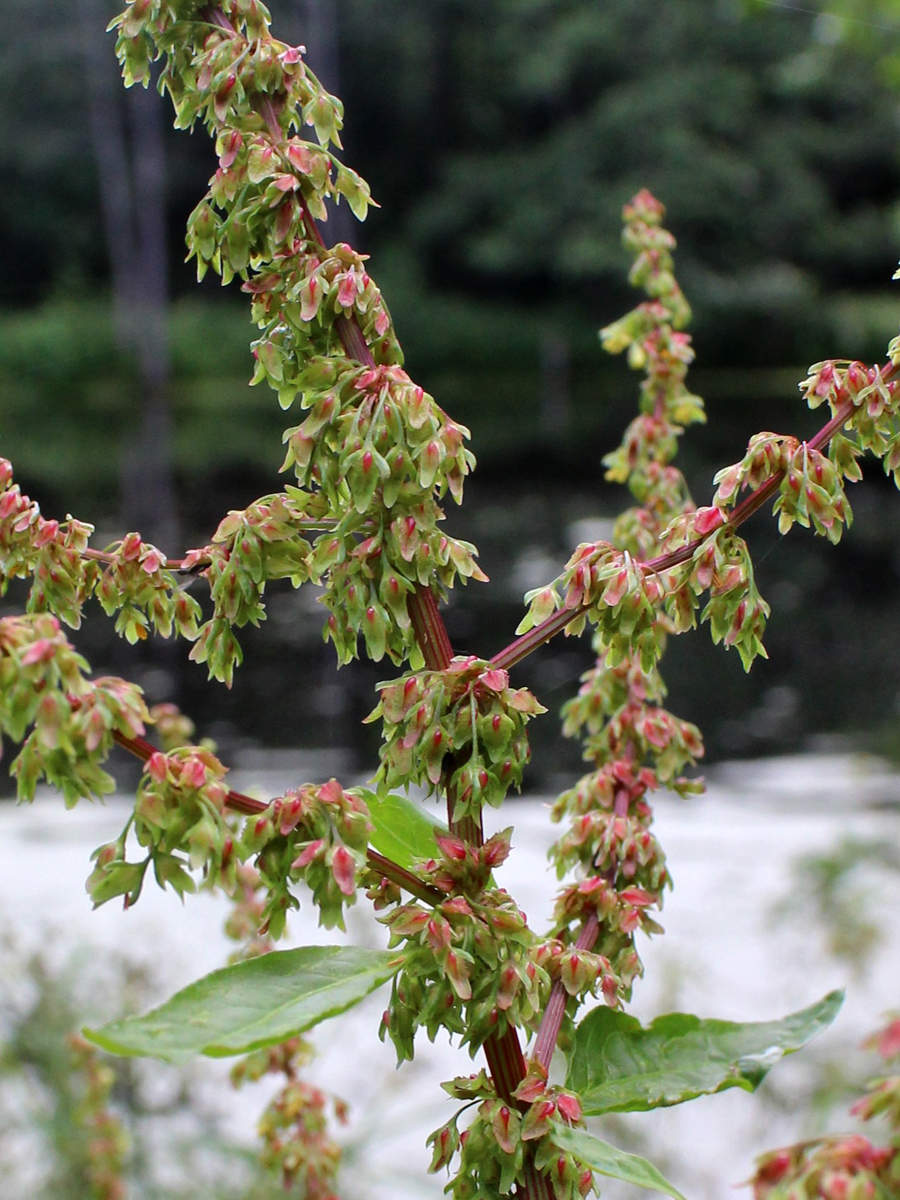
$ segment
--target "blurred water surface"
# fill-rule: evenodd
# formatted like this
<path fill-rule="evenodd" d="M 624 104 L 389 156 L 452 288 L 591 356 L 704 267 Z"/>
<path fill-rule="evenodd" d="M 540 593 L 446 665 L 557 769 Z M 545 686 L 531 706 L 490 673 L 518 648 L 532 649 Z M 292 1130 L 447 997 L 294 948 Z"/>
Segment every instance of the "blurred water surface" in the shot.
<path fill-rule="evenodd" d="M 875 930 L 872 952 L 854 963 L 830 952 L 830 930 L 810 900 L 797 857 L 830 854 L 849 844 L 900 847 L 900 777 L 876 759 L 847 755 L 808 755 L 722 765 L 705 797 L 686 803 L 666 795 L 657 800 L 657 827 L 676 883 L 663 915 L 667 935 L 641 944 L 647 978 L 636 987 L 633 1011 L 644 1020 L 671 1008 L 732 1020 L 767 1020 L 800 1009 L 836 987 L 848 987 L 847 1001 L 835 1025 L 803 1053 L 778 1066 L 755 1098 L 737 1089 L 674 1109 L 613 1119 L 602 1128 L 604 1135 L 650 1156 L 691 1200 L 714 1200 L 751 1174 L 755 1153 L 850 1123 L 845 1111 L 810 1106 L 823 1080 L 834 1076 L 836 1065 L 867 1064 L 857 1047 L 885 1010 L 900 1005 L 900 874 L 861 861 L 850 880 L 849 905 Z M 185 905 L 151 886 L 128 913 L 111 904 L 92 914 L 83 886 L 91 849 L 117 835 L 127 813 L 124 797 L 65 813 L 60 800 L 45 793 L 30 807 L 0 807 L 0 925 L 24 948 L 43 946 L 61 962 L 77 943 L 85 945 L 96 962 L 115 952 L 146 965 L 152 984 L 148 1004 L 223 963 L 230 948 L 221 931 L 227 904 L 212 895 L 189 897 Z M 319 1055 L 310 1072 L 317 1081 L 351 1101 L 345 1194 L 369 1199 L 440 1196 L 444 1179 L 426 1176 L 426 1134 L 451 1115 L 437 1082 L 478 1067 L 446 1043 L 422 1043 L 415 1063 L 395 1072 L 392 1051 L 374 1038 L 384 998 L 376 993 L 366 1004 L 315 1031 Z M 544 798 L 534 797 L 488 814 L 495 828 L 514 823 L 513 854 L 498 876 L 540 930 L 549 916 L 554 888 L 544 857 L 553 835 Z M 237 1096 L 221 1085 L 228 1065 L 208 1063 L 208 1095 L 229 1131 L 246 1140 L 262 1107 L 264 1086 Z M 295 781 L 303 758 L 248 761 L 234 785 L 249 788 L 254 773 L 268 795 Z M 331 943 L 341 936 L 318 929 L 309 905 L 290 921 L 294 943 Z M 383 945 L 383 932 L 360 906 L 352 912 L 350 936 L 366 944 Z M 96 996 L 90 1020 L 107 1014 L 108 997 Z M 16 978 L 0 979 L 0 993 L 16 988 Z M 306 767 L 328 772 L 332 765 L 320 759 Z M 638 1195 L 608 1188 L 604 1195 Z"/>

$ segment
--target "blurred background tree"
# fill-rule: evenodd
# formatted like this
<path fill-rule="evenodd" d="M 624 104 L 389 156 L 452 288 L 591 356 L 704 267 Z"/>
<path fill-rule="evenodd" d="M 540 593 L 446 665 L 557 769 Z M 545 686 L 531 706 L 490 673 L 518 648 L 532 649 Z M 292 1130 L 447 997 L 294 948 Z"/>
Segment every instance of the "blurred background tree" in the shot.
<path fill-rule="evenodd" d="M 679 241 L 678 271 L 695 311 L 696 387 L 708 401 L 709 425 L 685 445 L 688 474 L 699 501 L 708 497 L 712 470 L 739 457 L 749 435 L 762 427 L 802 434 L 812 428 L 794 387 L 812 360 L 840 356 L 878 359 L 897 326 L 898 298 L 890 283 L 900 244 L 900 159 L 897 155 L 900 6 L 891 0 L 681 0 L 661 14 L 656 0 L 430 0 L 271 0 L 278 34 L 308 46 L 311 64 L 347 104 L 346 157 L 370 182 L 381 207 L 360 230 L 333 213 L 334 235 L 361 244 L 392 307 L 411 373 L 472 431 L 480 469 L 455 529 L 479 543 L 485 568 L 501 586 L 456 597 L 447 618 L 457 646 L 489 653 L 509 638 L 523 590 L 552 576 L 564 553 L 624 503 L 604 485 L 599 460 L 632 410 L 634 384 L 622 362 L 603 359 L 595 329 L 631 305 L 619 235 L 619 208 L 640 185 L 663 199 Z M 113 63 L 100 0 L 7 0 L 0 58 L 0 239 L 0 449 L 48 514 L 75 513 L 114 533 L 139 521 L 142 452 L 177 497 L 177 510 L 154 534 L 167 550 L 177 517 L 182 547 L 208 538 L 220 514 L 277 487 L 282 417 L 268 395 L 248 388 L 250 327 L 243 296 L 196 282 L 181 261 L 184 222 L 215 163 L 207 140 L 154 127 L 149 111 L 106 86 L 101 63 Z M 712 755 L 791 749 L 824 732 L 867 733 L 872 745 L 889 736 L 900 694 L 892 671 L 900 520 L 874 475 L 852 497 L 859 524 L 834 555 L 798 535 L 783 550 L 764 521 L 753 535 L 764 555 L 762 589 L 773 604 L 769 663 L 744 680 L 738 663 L 689 638 L 673 648 L 674 708 L 705 726 Z M 347 742 L 370 703 L 373 674 L 352 668 L 335 689 L 315 610 L 288 591 L 273 598 L 267 640 L 250 649 L 232 693 L 200 698 L 203 671 L 145 652 L 144 681 L 153 700 L 179 698 L 221 742 L 243 736 L 286 743 Z M 535 662 L 530 681 L 550 704 L 567 697 L 589 654 L 566 643 Z M 119 143 L 130 215 L 117 220 L 110 196 L 109 136 L 97 138 L 103 112 Z M 149 181 L 155 183 L 168 257 L 146 266 Z M 169 310 L 152 349 L 127 331 L 147 298 Z M 148 427 L 148 361 L 164 369 L 164 414 Z M 837 695 L 823 684 L 835 662 L 847 666 L 847 688 Z M 116 645 L 84 642 L 98 667 L 117 658 Z M 285 653 L 297 655 L 307 693 L 281 670 Z M 122 261 L 139 281 L 123 310 Z M 264 725 L 273 700 L 285 716 L 282 729 Z"/>
<path fill-rule="evenodd" d="M 0 995 L 0 1154 L 5 1200 L 91 1200 L 115 1193 L 92 1181 L 92 1168 L 105 1145 L 91 1119 L 97 1110 L 85 1101 L 89 1082 L 83 1061 L 95 1052 L 80 1041 L 80 1051 L 73 1046 L 72 1035 L 88 1014 L 109 1013 L 146 1004 L 155 994 L 154 972 L 117 956 L 85 947 L 70 949 L 61 962 L 51 937 L 46 952 L 24 953 L 4 932 L 0 938 L 0 960 L 3 968 Z M 226 1127 L 227 1106 L 221 1103 L 223 1080 L 194 1063 L 187 1069 L 166 1072 L 130 1059 L 111 1070 L 107 1057 L 88 1058 L 95 1068 L 109 1073 L 111 1092 L 101 1111 L 113 1117 L 116 1129 L 104 1128 L 105 1137 L 122 1136 L 122 1168 L 128 1196 L 149 1200 L 277 1200 L 285 1195 L 283 1185 L 261 1169 L 253 1142 L 252 1124 L 241 1142 Z"/>

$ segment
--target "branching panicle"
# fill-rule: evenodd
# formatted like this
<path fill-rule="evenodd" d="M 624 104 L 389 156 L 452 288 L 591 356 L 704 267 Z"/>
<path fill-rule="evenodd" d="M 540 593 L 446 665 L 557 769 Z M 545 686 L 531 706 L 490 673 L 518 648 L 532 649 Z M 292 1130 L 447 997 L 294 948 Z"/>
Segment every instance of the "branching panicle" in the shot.
<path fill-rule="evenodd" d="M 21 798 L 31 799 L 41 778 L 61 789 L 67 805 L 114 788 L 102 765 L 115 741 L 144 761 L 135 806 L 119 838 L 97 850 L 87 888 L 96 905 L 117 896 L 136 903 L 150 864 L 158 883 L 183 895 L 202 887 L 222 889 L 236 901 L 229 930 L 246 945 L 230 968 L 179 993 L 174 1033 L 151 1013 L 149 1037 L 130 1045 L 122 1027 L 101 1044 L 177 1058 L 184 1034 L 232 1011 L 222 996 L 265 978 L 277 993 L 300 955 L 314 958 L 268 1033 L 223 1030 L 204 1052 L 256 1050 L 236 1072 L 243 1079 L 274 1071 L 286 1080 L 262 1121 L 266 1163 L 313 1200 L 333 1197 L 339 1152 L 325 1128 L 326 1096 L 298 1079 L 308 1049 L 298 1034 L 392 981 L 381 1031 L 410 1060 L 417 1032 L 453 1034 L 491 1069 L 444 1086 L 474 1114 L 462 1130 L 458 1114 L 433 1135 L 433 1168 L 455 1169 L 447 1190 L 456 1200 L 515 1193 L 527 1200 L 580 1200 L 604 1173 L 676 1192 L 651 1166 L 585 1133 L 582 1115 L 609 1110 L 569 1085 L 581 1069 L 602 1077 L 612 1059 L 571 1060 L 565 1088 L 547 1082 L 553 1051 L 616 1029 L 643 1053 L 656 1036 L 621 1011 L 643 969 L 634 935 L 655 932 L 670 874 L 652 827 L 651 796 L 662 787 L 686 797 L 703 789 L 693 770 L 705 751 L 698 729 L 663 709 L 666 689 L 658 667 L 668 638 L 705 621 L 714 640 L 736 648 L 746 667 L 761 653 L 767 612 L 739 526 L 770 499 L 782 534 L 797 522 L 836 543 L 852 518 L 845 485 L 860 479 L 859 458 L 871 450 L 900 486 L 899 338 L 881 367 L 846 361 L 816 363 L 801 388 L 812 408 L 825 404 L 831 419 L 807 442 L 766 431 L 753 437 L 742 460 L 716 474 L 712 504 L 696 507 L 674 459 L 685 427 L 705 419 L 702 401 L 687 388 L 690 310 L 674 275 L 674 238 L 663 226 L 664 207 L 646 191 L 626 205 L 624 241 L 634 258 L 630 279 L 648 298 L 601 332 L 602 345 L 642 372 L 638 413 L 605 463 L 608 479 L 627 485 L 636 503 L 616 520 L 612 540 L 579 545 L 555 581 L 529 594 L 519 638 L 492 659 L 455 656 L 437 606 L 457 580 L 484 579 L 472 545 L 441 533 L 442 502 L 460 502 L 473 459 L 467 433 L 408 375 L 388 309 L 362 255 L 345 243 L 327 247 L 318 226 L 342 199 L 361 220 L 373 202 L 366 182 L 336 157 L 344 111 L 307 67 L 303 50 L 273 38 L 260 0 L 132 0 L 113 24 L 126 85 L 149 83 L 154 62 L 181 129 L 205 124 L 219 158 L 207 192 L 188 219 L 187 246 L 199 273 L 240 280 L 258 327 L 252 383 L 267 383 L 291 417 L 283 466 L 297 481 L 223 518 L 209 543 L 173 560 L 132 532 L 104 549 L 90 547 L 91 525 L 45 519 L 0 458 L 0 595 L 14 577 L 31 580 L 27 615 L 0 619 L 0 733 L 24 745 L 13 765 Z M 277 579 L 319 585 L 339 665 L 362 653 L 409 669 L 379 686 L 383 744 L 376 793 L 329 782 L 302 784 L 268 803 L 228 790 L 225 767 L 172 705 L 147 712 L 139 688 L 115 678 L 94 679 L 59 624 L 77 628 L 94 597 L 128 642 L 176 634 L 194 643 L 190 655 L 228 685 L 243 655 L 234 630 L 264 620 L 266 584 Z M 581 737 L 589 771 L 554 802 L 553 818 L 565 827 L 550 856 L 562 883 L 549 931 L 541 937 L 493 876 L 509 853 L 511 829 L 484 839 L 481 811 L 520 786 L 530 753 L 525 725 L 545 709 L 526 688 L 511 686 L 509 669 L 553 635 L 578 633 L 591 623 L 597 660 L 564 710 L 564 734 Z M 898 1183 L 896 1128 L 891 1150 L 877 1151 L 863 1138 L 796 1147 L 761 1160 L 754 1184 L 757 1199 L 867 1196 Z M 322 947 L 277 951 L 302 884 L 310 893 L 322 926 L 340 928 L 361 887 L 388 932 L 388 950 Z M 762 1044 L 786 1053 L 823 1026 L 840 1001 L 829 996 Z M 900 1121 L 895 1077 L 877 1081 L 857 1115 Z M 450 828 L 429 819 L 405 794 L 412 785 L 445 793 Z M 685 1075 L 673 1037 L 667 1044 L 680 1101 L 704 1090 Z M 199 576 L 210 589 L 211 613 L 205 621 L 190 588 Z M 620 1085 L 647 1108 L 644 1077 Z M 156 720 L 163 750 L 144 740 L 145 724 Z M 575 1029 L 577 1010 L 591 998 L 601 1002 Z M 726 1080 L 743 1079 L 740 1058 L 727 1064 Z M 536 1033 L 527 1061 L 519 1037 Z"/>

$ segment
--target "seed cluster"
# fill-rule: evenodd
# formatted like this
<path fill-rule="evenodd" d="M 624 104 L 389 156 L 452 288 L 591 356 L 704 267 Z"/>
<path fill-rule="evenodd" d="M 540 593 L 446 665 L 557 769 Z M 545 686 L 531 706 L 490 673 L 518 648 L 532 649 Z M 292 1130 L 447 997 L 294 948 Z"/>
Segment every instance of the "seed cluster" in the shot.
<path fill-rule="evenodd" d="M 509 688 L 509 673 L 475 657 L 456 657 L 445 671 L 411 673 L 379 686 L 382 698 L 368 720 L 383 719 L 384 739 L 379 777 L 387 788 L 417 783 L 432 790 L 445 776 L 453 802 L 453 814 L 456 821 L 486 804 L 499 806 L 511 786 L 519 786 L 530 755 L 525 726 L 532 717 L 546 711 L 526 688 Z"/>

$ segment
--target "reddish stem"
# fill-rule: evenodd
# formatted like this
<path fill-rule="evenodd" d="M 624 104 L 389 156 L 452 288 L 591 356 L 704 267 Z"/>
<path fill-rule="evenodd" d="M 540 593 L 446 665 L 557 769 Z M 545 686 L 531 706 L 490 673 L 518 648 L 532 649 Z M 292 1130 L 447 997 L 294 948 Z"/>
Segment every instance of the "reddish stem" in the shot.
<path fill-rule="evenodd" d="M 491 659 L 492 665 L 505 669 L 511 668 L 561 632 L 575 619 L 585 614 L 590 605 L 580 605 L 573 608 L 562 608 L 536 626 L 507 645 Z M 737 529 L 769 499 L 778 488 L 785 473 L 780 470 L 758 487 L 736 506 L 721 528 Z M 688 561 L 709 535 L 705 535 L 672 552 L 660 555 L 641 564 L 648 570 L 661 573 Z M 807 443 L 810 448 L 821 450 L 842 427 L 856 409 L 848 399 L 838 411 Z M 892 363 L 887 363 L 881 370 L 882 379 L 889 379 L 896 369 Z"/>
<path fill-rule="evenodd" d="M 409 597 L 408 606 L 414 632 L 429 670 L 445 670 L 453 657 L 452 645 L 439 612 L 437 600 L 430 588 L 420 587 Z M 498 1096 L 508 1103 L 515 1103 L 513 1094 L 525 1075 L 526 1065 L 517 1029 L 509 1026 L 501 1037 L 491 1037 L 484 1044 L 485 1056 Z M 465 840 L 477 846 L 482 845 L 484 840 L 481 811 L 456 821 L 453 815 L 454 801 L 451 789 L 447 787 L 448 824 L 453 831 Z M 540 1200 L 545 1193 L 529 1185 L 528 1192 L 529 1200 Z"/>
<path fill-rule="evenodd" d="M 555 1193 L 549 1176 L 538 1172 L 532 1160 L 527 1160 L 524 1166 L 525 1188 L 517 1187 L 515 1195 L 526 1200 L 555 1200 Z"/>
<path fill-rule="evenodd" d="M 442 902 L 446 897 L 440 890 L 426 883 L 414 873 L 402 867 L 387 857 L 368 847 L 367 852 L 367 862 L 371 868 L 424 902 L 433 907 Z"/>
<path fill-rule="evenodd" d="M 430 670 L 445 670 L 453 656 L 452 645 L 439 612 L 437 600 L 431 588 L 419 585 L 409 598 L 408 607 L 415 636 Z M 525 1073 L 525 1063 L 516 1028 L 510 1027 L 501 1038 L 491 1038 L 485 1045 L 485 1055 L 499 1095 L 509 1100 Z M 355 317 L 344 315 L 337 321 L 337 331 L 348 358 L 369 366 L 374 366 L 374 358 Z M 480 815 L 454 823 L 452 816 L 452 797 L 447 796 L 451 828 L 476 845 L 484 843 Z M 373 865 L 388 877 L 420 896 L 423 885 L 405 872 L 395 864 L 376 856 L 382 863 Z M 268 127 L 271 138 L 277 145 L 282 139 L 282 131 L 270 99 L 265 97 L 260 101 L 259 110 Z M 309 238 L 324 248 L 325 243 L 317 224 L 305 203 L 301 202 L 303 223 Z M 232 35 L 237 31 L 221 11 L 210 5 L 204 12 L 204 17 Z M 229 793 L 228 804 L 240 811 L 251 811 L 244 806 L 251 798 Z M 544 1188 L 531 1185 L 528 1189 L 529 1200 L 539 1200 L 550 1193 Z M 152 753 L 149 743 L 142 743 Z M 404 882 L 397 877 L 402 871 Z"/>
<path fill-rule="evenodd" d="M 554 1053 L 569 996 L 562 983 L 558 980 L 553 985 L 541 1022 L 532 1052 L 531 1057 L 548 1070 Z M 592 950 L 599 934 L 599 920 L 596 914 L 592 912 L 585 923 L 575 944 L 577 950 Z"/>
<path fill-rule="evenodd" d="M 415 637 L 429 670 L 446 670 L 453 657 L 452 644 L 440 613 L 437 598 L 430 587 L 419 585 L 409 597 L 407 605 Z M 525 1075 L 526 1065 L 517 1029 L 510 1026 L 501 1037 L 490 1037 L 484 1045 L 485 1058 L 498 1095 L 509 1103 L 513 1103 L 513 1093 Z M 355 318 L 345 316 L 338 322 L 338 332 L 348 358 L 374 366 L 374 359 Z M 451 829 L 465 840 L 477 846 L 482 845 L 484 840 L 480 811 L 456 821 L 453 816 L 453 796 L 447 789 L 448 823 Z M 319 227 L 303 204 L 303 220 L 310 237 L 324 247 Z M 530 1182 L 527 1190 L 528 1200 L 552 1200 L 552 1193 L 545 1187 Z M 541 1177 L 534 1174 L 540 1184 Z"/>
<path fill-rule="evenodd" d="M 546 1009 L 543 1014 L 531 1057 L 548 1070 L 554 1053 L 566 1007 L 568 995 L 561 981 L 557 980 L 553 985 Z M 580 951 L 591 951 L 600 933 L 600 923 L 596 912 L 592 912 L 585 922 L 575 943 L 575 948 Z M 616 792 L 614 803 L 614 816 L 619 817 L 627 815 L 630 799 L 627 788 L 619 787 Z M 614 862 L 604 874 L 607 882 L 614 885 L 618 864 Z"/>
<path fill-rule="evenodd" d="M 507 1103 L 519 1106 L 512 1095 L 525 1077 L 526 1065 L 516 1027 L 509 1026 L 501 1037 L 492 1037 L 483 1045 L 485 1055 L 498 1096 Z"/>
<path fill-rule="evenodd" d="M 409 598 L 407 606 L 416 640 L 422 651 L 428 670 L 444 670 L 449 666 L 453 656 L 452 646 L 445 626 L 439 611 L 438 602 L 431 588 L 419 586 Z"/>
<path fill-rule="evenodd" d="M 368 847 L 366 856 L 368 865 L 372 869 L 429 905 L 434 906 L 446 898 L 444 894 L 434 887 L 428 884 L 417 875 Z M 226 805 L 230 810 L 247 815 L 258 815 L 266 811 L 270 804 L 229 789 L 226 795 Z M 147 761 L 158 749 L 142 737 L 130 738 L 115 731 L 112 736 L 118 744 L 143 761 Z"/>

